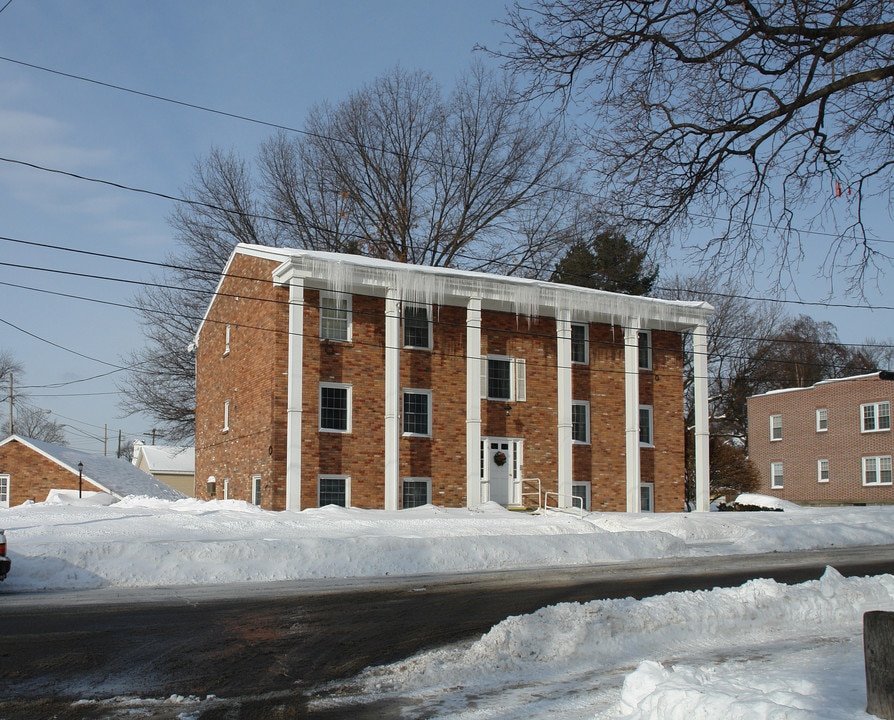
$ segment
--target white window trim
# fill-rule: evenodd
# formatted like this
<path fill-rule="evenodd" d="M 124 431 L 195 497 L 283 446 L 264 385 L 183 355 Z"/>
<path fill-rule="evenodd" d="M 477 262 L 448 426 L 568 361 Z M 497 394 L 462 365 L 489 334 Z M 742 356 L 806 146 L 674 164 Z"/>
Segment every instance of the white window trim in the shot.
<path fill-rule="evenodd" d="M 778 442 L 782 440 L 783 436 L 783 425 L 782 427 L 783 418 L 782 414 L 771 414 L 769 417 L 770 442 Z M 778 426 L 779 436 L 775 437 L 775 430 L 778 428 L 774 421 L 778 419 Z"/>
<path fill-rule="evenodd" d="M 865 433 L 886 432 L 890 431 L 890 401 L 879 401 L 871 403 L 864 403 L 860 405 L 860 421 L 861 433 Z M 865 424 L 865 415 L 864 408 L 873 406 L 874 410 L 874 422 L 877 427 L 870 429 L 866 429 Z M 887 405 L 888 409 L 889 427 L 885 428 L 878 428 L 880 415 L 879 410 L 882 405 Z"/>
<path fill-rule="evenodd" d="M 816 408 L 816 432 L 820 433 L 823 432 L 828 432 L 828 408 Z M 825 414 L 824 421 L 825 419 L 825 427 L 821 427 L 821 413 Z"/>
<path fill-rule="evenodd" d="M 404 495 L 403 491 L 405 482 L 424 482 L 426 485 L 426 504 L 432 504 L 432 479 L 429 477 L 403 477 L 401 480 L 401 508 L 404 509 L 403 502 Z"/>
<path fill-rule="evenodd" d="M 579 323 L 571 322 L 572 333 L 575 327 L 583 328 L 584 334 L 583 340 L 584 358 L 583 360 L 571 360 L 572 364 L 586 365 L 589 364 L 589 324 L 585 323 Z"/>
<path fill-rule="evenodd" d="M 639 408 L 640 412 L 647 409 L 649 417 L 649 435 L 648 442 L 643 442 L 641 439 L 639 443 L 640 447 L 654 447 L 655 432 L 654 423 L 654 411 L 652 405 L 640 405 Z M 640 433 L 642 429 L 642 424 L 640 424 Z"/>
<path fill-rule="evenodd" d="M 817 479 L 818 483 L 828 483 L 830 475 L 829 463 L 829 459 L 819 459 L 817 462 Z M 824 464 L 825 466 L 825 477 L 823 477 Z"/>
<path fill-rule="evenodd" d="M 637 336 L 637 360 L 638 368 L 642 370 L 653 370 L 653 359 L 652 334 L 650 330 L 639 330 Z M 644 366 L 641 362 L 642 355 L 641 354 L 643 349 L 640 343 L 642 337 L 646 337 L 646 346 L 645 350 L 647 355 L 647 362 Z"/>
<path fill-rule="evenodd" d="M 230 354 L 231 346 L 231 324 L 228 323 L 225 328 L 225 347 L 223 355 L 225 357 Z"/>
<path fill-rule="evenodd" d="M 402 345 L 405 349 L 418 350 L 431 350 L 433 345 L 433 312 L 431 304 L 417 303 L 403 303 L 402 308 L 401 320 L 402 324 L 401 329 L 401 339 Z M 426 311 L 427 324 L 428 328 L 427 335 L 427 345 L 407 345 L 406 338 L 404 318 L 404 312 L 407 307 L 422 308 Z"/>
<path fill-rule="evenodd" d="M 893 482 L 889 481 L 885 482 L 881 481 L 881 460 L 887 460 L 891 464 L 892 455 L 880 455 L 878 456 L 864 456 L 861 461 L 862 471 L 862 485 L 865 487 L 891 486 Z M 867 482 L 866 476 L 867 474 L 867 460 L 875 461 L 875 473 L 877 478 L 877 482 Z"/>
<path fill-rule="evenodd" d="M 572 420 L 573 418 L 573 408 L 576 406 L 581 406 L 585 408 L 585 440 L 576 440 L 573 436 L 573 423 L 572 426 L 572 444 L 583 445 L 589 445 L 591 436 L 590 431 L 590 401 L 583 401 L 571 400 L 572 412 Z"/>
<path fill-rule="evenodd" d="M 343 480 L 345 484 L 345 508 L 351 508 L 351 476 L 347 475 L 333 474 L 318 474 L 317 491 L 317 506 L 321 508 L 320 501 L 321 490 L 320 492 L 321 480 L 326 479 Z"/>
<path fill-rule="evenodd" d="M 481 374 L 481 398 L 498 402 L 521 402 L 526 401 L 526 362 L 524 358 L 492 354 L 482 357 Z M 498 398 L 489 396 L 488 392 L 489 388 L 488 377 L 488 360 L 505 361 L 509 363 L 510 371 L 510 398 Z"/>
<path fill-rule="evenodd" d="M 776 461 L 771 463 L 770 474 L 770 485 L 771 489 L 784 489 L 784 462 Z M 782 483 L 777 484 L 776 480 L 777 476 L 782 478 Z M 781 470 L 777 475 L 776 471 L 777 467 Z"/>
<path fill-rule="evenodd" d="M 10 496 L 11 474 L 4 473 L 0 475 L 0 486 L 5 487 L 5 497 L 0 494 L 0 508 L 9 508 L 10 504 Z"/>
<path fill-rule="evenodd" d="M 433 406 L 431 389 L 403 388 L 401 398 L 401 425 L 402 435 L 408 437 L 432 437 L 432 412 Z M 404 430 L 403 418 L 405 397 L 408 394 L 412 394 L 423 395 L 427 397 L 427 431 L 424 433 L 411 432 Z"/>
<path fill-rule="evenodd" d="M 352 295 L 347 293 L 341 293 L 322 291 L 320 293 L 320 329 L 319 334 L 321 340 L 332 342 L 352 342 Z M 337 338 L 329 337 L 324 334 L 324 307 L 323 303 L 324 299 L 334 299 L 338 301 L 346 299 L 346 338 Z"/>
<path fill-rule="evenodd" d="M 224 403 L 222 432 L 228 432 L 230 428 L 229 429 L 230 409 L 230 401 L 226 400 Z"/>
<path fill-rule="evenodd" d="M 261 499 L 262 489 L 261 484 L 262 478 L 262 474 L 253 474 L 251 477 L 251 494 L 252 504 L 259 506 L 261 505 Z"/>
<path fill-rule="evenodd" d="M 319 384 L 318 397 L 318 428 L 319 432 L 324 432 L 340 434 L 348 434 L 352 432 L 352 385 L 344 383 L 326 383 L 322 382 Z M 347 408 L 346 429 L 326 428 L 322 427 L 322 392 L 324 388 L 344 389 L 347 390 L 346 401 Z"/>

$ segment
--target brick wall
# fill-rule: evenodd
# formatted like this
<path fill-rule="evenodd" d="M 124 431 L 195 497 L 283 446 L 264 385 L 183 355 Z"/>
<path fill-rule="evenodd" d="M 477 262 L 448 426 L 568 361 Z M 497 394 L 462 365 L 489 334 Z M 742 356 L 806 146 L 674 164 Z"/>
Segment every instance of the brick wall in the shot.
<path fill-rule="evenodd" d="M 284 508 L 285 490 L 275 479 L 284 472 L 284 431 L 278 435 L 280 419 L 284 419 L 285 372 L 288 319 L 288 290 L 272 285 L 271 273 L 278 263 L 237 254 L 203 325 L 196 352 L 197 372 L 196 402 L 196 497 L 209 499 L 206 482 L 210 474 L 216 478 L 217 498 L 223 498 L 225 480 L 229 485 L 229 497 L 251 501 L 251 476 L 262 475 L 262 507 Z M 224 431 L 224 405 L 229 404 L 229 428 Z M 230 334 L 229 353 L 226 349 L 227 325 Z"/>
<path fill-rule="evenodd" d="M 0 474 L 10 475 L 9 494 L 9 503 L 11 507 L 30 501 L 40 502 L 45 501 L 50 490 L 57 489 L 78 491 L 79 480 L 78 473 L 67 470 L 48 458 L 15 440 L 0 447 Z M 101 489 L 84 478 L 82 488 L 84 492 L 101 492 Z"/>
<path fill-rule="evenodd" d="M 894 382 L 871 377 L 824 383 L 808 388 L 756 396 L 748 399 L 748 420 L 749 456 L 761 474 L 761 492 L 798 503 L 820 505 L 878 503 L 894 503 L 894 486 L 862 486 L 862 456 L 892 455 L 894 440 L 891 431 L 861 433 L 861 403 L 894 400 Z M 783 489 L 771 489 L 770 464 L 783 461 L 784 483 Z M 782 414 L 782 440 L 770 441 L 770 415 Z M 828 409 L 828 429 L 825 433 L 816 431 L 816 411 L 819 407 Z M 830 481 L 819 483 L 817 463 L 820 458 L 829 460 Z"/>

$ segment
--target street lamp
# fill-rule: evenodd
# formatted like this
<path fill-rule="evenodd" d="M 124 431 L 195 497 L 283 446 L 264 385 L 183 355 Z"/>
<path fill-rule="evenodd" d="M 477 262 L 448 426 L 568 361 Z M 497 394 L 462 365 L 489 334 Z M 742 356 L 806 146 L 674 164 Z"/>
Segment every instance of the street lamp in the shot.
<path fill-rule="evenodd" d="M 83 467 L 83 463 L 79 461 L 78 465 L 79 477 L 79 498 L 83 497 L 82 496 L 82 487 Z"/>

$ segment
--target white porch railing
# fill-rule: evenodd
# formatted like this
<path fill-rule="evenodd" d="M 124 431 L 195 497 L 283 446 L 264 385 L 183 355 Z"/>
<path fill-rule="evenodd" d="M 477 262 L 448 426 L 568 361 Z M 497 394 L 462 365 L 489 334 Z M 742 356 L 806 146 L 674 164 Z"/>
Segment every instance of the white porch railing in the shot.
<path fill-rule="evenodd" d="M 579 510 L 579 515 L 582 519 L 584 512 L 584 501 L 581 497 L 573 495 L 561 495 L 559 492 L 547 491 L 544 494 L 544 502 L 543 506 L 545 510 L 553 510 L 561 512 L 567 512 L 576 508 Z M 560 502 L 564 499 L 565 500 L 571 499 L 571 505 L 560 506 Z M 555 497 L 555 506 L 551 508 L 549 501 L 551 497 Z"/>
<path fill-rule="evenodd" d="M 542 491 L 540 478 L 523 478 L 521 481 L 521 504 L 526 507 L 525 502 L 526 498 L 532 497 L 536 497 L 536 506 L 534 509 L 535 512 L 540 510 L 542 506 Z M 525 489 L 530 486 L 535 486 L 537 490 L 527 490 Z"/>

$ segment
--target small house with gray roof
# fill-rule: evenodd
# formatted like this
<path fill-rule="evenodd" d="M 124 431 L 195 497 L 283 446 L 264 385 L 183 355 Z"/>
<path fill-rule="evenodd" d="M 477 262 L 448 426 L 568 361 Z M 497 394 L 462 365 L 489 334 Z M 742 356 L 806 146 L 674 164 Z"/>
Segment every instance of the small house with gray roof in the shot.
<path fill-rule="evenodd" d="M 166 500 L 176 500 L 186 498 L 184 494 L 137 468 L 125 459 L 97 455 L 54 444 L 14 435 L 0 441 L 0 507 L 16 506 L 28 501 L 43 502 L 52 490 L 80 491 L 86 493 L 103 492 L 118 500 L 130 495 L 143 496 Z"/>

